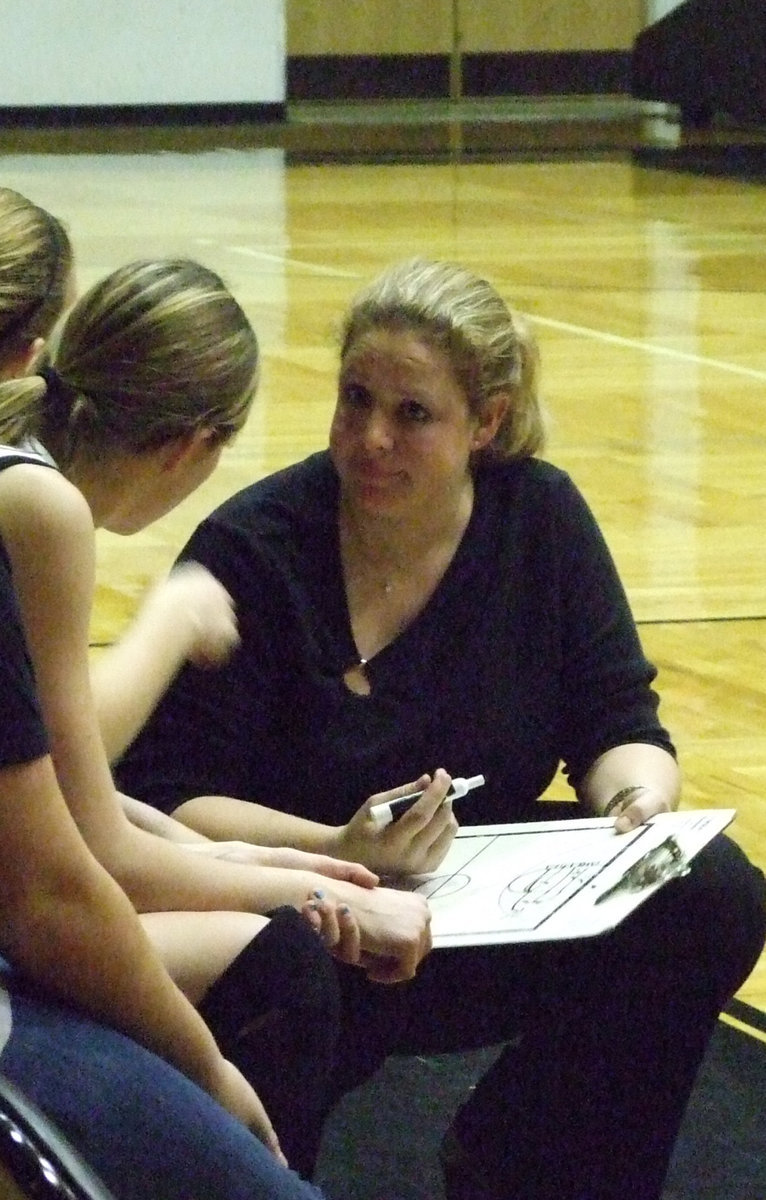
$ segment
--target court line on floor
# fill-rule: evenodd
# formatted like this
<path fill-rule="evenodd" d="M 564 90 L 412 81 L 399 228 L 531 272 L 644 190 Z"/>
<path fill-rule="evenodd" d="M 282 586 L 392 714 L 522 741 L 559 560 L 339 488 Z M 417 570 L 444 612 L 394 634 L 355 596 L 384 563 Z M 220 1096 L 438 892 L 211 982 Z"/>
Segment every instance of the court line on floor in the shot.
<path fill-rule="evenodd" d="M 719 1019 L 726 1024 L 740 1032 L 756 1040 L 766 1044 L 766 1035 L 758 1030 L 742 1022 L 731 1016 L 725 1012 L 721 1012 Z"/>
<path fill-rule="evenodd" d="M 635 339 L 550 318 L 531 313 L 526 313 L 531 322 L 615 345 L 643 351 L 696 365 L 709 367 L 733 374 L 766 382 L 766 370 L 761 370 L 688 352 L 646 341 Z"/>
<path fill-rule="evenodd" d="M 321 264 L 302 261 L 288 256 L 260 250 L 251 247 L 235 245 L 225 245 L 221 247 L 228 252 L 242 255 L 263 261 L 308 271 L 313 274 L 321 275 L 336 278 L 353 280 L 362 278 L 359 273 L 339 268 L 328 267 Z"/>
<path fill-rule="evenodd" d="M 737 1029 L 760 1041 L 766 1043 L 766 1013 L 752 1004 L 734 997 L 720 1015 L 720 1019 Z"/>
<path fill-rule="evenodd" d="M 650 617 L 639 619 L 634 617 L 636 625 L 643 626 L 697 624 L 726 624 L 748 622 L 763 622 L 766 618 L 766 613 L 746 613 L 744 614 L 707 615 Z"/>

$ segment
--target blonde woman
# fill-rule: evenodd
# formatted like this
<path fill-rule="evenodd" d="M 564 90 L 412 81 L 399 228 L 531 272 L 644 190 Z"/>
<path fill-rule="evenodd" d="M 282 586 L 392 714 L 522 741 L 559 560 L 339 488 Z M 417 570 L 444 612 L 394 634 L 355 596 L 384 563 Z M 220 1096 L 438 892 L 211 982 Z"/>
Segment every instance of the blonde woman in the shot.
<path fill-rule="evenodd" d="M 343 326 L 337 399 L 327 449 L 241 491 L 202 523 L 183 554 L 209 567 L 235 597 L 243 643 L 229 663 L 211 675 L 185 667 L 120 769 L 125 785 L 211 836 L 251 838 L 356 858 L 378 871 L 417 870 L 431 810 L 422 800 L 394 825 L 375 825 L 363 796 L 442 761 L 459 777 L 485 773 L 486 784 L 455 803 L 461 821 L 474 825 L 541 819 L 539 800 L 564 761 L 574 798 L 545 816 L 608 815 L 624 831 L 679 803 L 680 775 L 671 738 L 659 719 L 653 677 L 611 557 L 585 500 L 567 474 L 541 459 L 545 434 L 537 388 L 538 352 L 532 333 L 489 280 L 459 264 L 418 259 L 394 263 L 352 299 Z M 662 888 L 609 936 L 562 943 L 478 947 L 436 952 L 393 997 L 338 965 L 344 996 L 340 1091 L 391 1054 L 447 1051 L 503 1042 L 509 1043 L 457 1114 L 443 1146 L 448 1200 L 656 1200 L 692 1083 L 719 1011 L 748 975 L 763 946 L 766 912 L 763 875 L 723 836 L 696 858 L 689 875 Z M 299 760 L 311 787 L 297 786 L 290 765 Z"/>

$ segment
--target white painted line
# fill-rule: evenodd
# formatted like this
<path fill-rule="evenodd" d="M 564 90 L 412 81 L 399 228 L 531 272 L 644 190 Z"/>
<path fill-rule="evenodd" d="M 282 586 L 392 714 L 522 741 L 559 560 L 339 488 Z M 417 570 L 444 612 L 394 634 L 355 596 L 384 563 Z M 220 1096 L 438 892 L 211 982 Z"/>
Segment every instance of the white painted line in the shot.
<path fill-rule="evenodd" d="M 722 360 L 715 359 L 636 339 L 632 339 L 550 318 L 541 317 L 536 314 L 525 313 L 532 323 L 550 327 L 611 344 L 641 350 L 645 352 L 707 367 L 766 382 L 766 370 L 758 370 Z"/>

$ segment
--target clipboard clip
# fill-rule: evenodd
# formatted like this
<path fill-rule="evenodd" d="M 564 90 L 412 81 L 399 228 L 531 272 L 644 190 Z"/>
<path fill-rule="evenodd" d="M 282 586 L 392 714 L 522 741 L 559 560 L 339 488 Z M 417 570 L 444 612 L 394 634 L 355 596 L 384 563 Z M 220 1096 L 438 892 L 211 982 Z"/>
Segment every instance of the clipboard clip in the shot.
<path fill-rule="evenodd" d="M 690 870 L 690 865 L 685 856 L 674 835 L 669 835 L 658 845 L 649 850 L 625 871 L 618 880 L 597 897 L 595 901 L 596 906 L 621 891 L 637 891 L 649 886 L 685 876 Z"/>

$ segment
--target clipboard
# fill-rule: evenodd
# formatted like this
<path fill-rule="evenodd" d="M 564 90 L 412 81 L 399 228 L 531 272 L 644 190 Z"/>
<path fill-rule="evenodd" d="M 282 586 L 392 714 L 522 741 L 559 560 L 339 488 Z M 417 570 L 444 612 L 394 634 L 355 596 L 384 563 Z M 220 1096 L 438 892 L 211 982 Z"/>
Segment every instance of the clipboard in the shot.
<path fill-rule="evenodd" d="M 636 888 L 614 886 L 641 860 L 672 836 L 687 863 L 736 817 L 735 809 L 711 809 L 661 813 L 629 833 L 615 833 L 613 817 L 461 827 L 437 872 L 397 881 L 397 885 L 427 896 L 432 914 L 433 948 L 566 939 L 595 936 L 613 928 L 667 881 L 663 878 Z"/>

